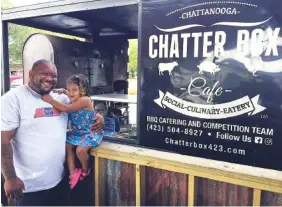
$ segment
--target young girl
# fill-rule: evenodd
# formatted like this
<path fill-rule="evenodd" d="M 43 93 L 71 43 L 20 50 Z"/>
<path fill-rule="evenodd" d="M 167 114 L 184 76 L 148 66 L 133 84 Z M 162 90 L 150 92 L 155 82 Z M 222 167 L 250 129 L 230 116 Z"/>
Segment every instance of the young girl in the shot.
<path fill-rule="evenodd" d="M 103 135 L 102 133 L 97 134 L 92 132 L 90 129 L 90 126 L 95 116 L 95 112 L 91 100 L 88 96 L 89 83 L 87 79 L 84 75 L 75 75 L 70 77 L 67 81 L 67 90 L 63 89 L 58 89 L 60 90 L 56 92 L 65 93 L 69 98 L 72 104 L 66 105 L 61 103 L 55 100 L 48 94 L 42 96 L 42 100 L 52 105 L 53 107 L 62 112 L 69 112 L 68 116 L 71 124 L 71 128 L 67 135 L 67 161 L 69 169 L 70 175 L 70 188 L 73 189 L 79 180 L 83 180 L 90 172 L 89 168 L 88 163 L 89 158 L 88 151 L 90 147 L 97 147 L 100 143 L 102 141 Z M 75 166 L 75 154 L 74 149 L 76 145 L 76 154 L 82 166 L 82 169 L 77 169 Z"/>

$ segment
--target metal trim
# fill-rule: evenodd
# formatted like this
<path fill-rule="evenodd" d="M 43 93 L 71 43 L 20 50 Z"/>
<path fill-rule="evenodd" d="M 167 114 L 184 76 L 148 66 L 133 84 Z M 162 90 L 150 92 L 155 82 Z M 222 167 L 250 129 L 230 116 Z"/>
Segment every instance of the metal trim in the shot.
<path fill-rule="evenodd" d="M 2 62 L 1 67 L 1 95 L 10 90 L 10 83 L 9 79 L 10 77 L 9 58 L 9 50 L 8 41 L 9 43 L 8 36 L 8 23 L 6 22 L 2 22 L 2 37 L 1 48 L 2 54 L 1 58 Z"/>
<path fill-rule="evenodd" d="M 91 1 L 81 0 L 76 1 L 72 0 L 65 0 L 61 1 L 58 1 L 45 3 L 26 6 L 13 8 L 2 11 L 2 21 L 14 20 L 17 19 L 35 17 L 49 15 L 64 13 L 91 10 L 112 7 L 124 6 L 137 4 L 139 0 L 102 0 L 98 1 L 92 0 Z"/>
<path fill-rule="evenodd" d="M 137 69 L 137 123 L 137 141 L 139 146 L 140 144 L 140 134 L 141 130 L 140 125 L 141 105 L 141 75 L 142 77 L 141 69 L 142 71 L 141 64 L 141 56 L 142 58 L 141 49 L 141 37 L 142 19 L 142 2 L 141 0 L 138 4 L 138 54 L 137 58 L 138 62 Z"/>

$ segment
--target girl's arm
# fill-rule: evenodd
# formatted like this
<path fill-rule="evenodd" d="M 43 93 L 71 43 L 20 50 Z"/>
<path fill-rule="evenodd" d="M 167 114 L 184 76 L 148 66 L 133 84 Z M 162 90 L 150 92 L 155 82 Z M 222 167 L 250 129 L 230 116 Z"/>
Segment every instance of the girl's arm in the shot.
<path fill-rule="evenodd" d="M 67 104 L 63 104 L 55 100 L 54 100 L 52 96 L 48 94 L 42 96 L 42 100 L 52 105 L 53 107 L 62 112 L 72 112 L 77 111 L 84 108 L 88 108 L 87 107 L 89 103 L 89 97 L 82 97 L 80 98 L 76 101 L 75 102 L 68 105 Z"/>
<path fill-rule="evenodd" d="M 57 89 L 53 89 L 52 92 L 60 94 L 64 94 L 67 95 L 67 90 L 63 88 L 59 88 Z"/>

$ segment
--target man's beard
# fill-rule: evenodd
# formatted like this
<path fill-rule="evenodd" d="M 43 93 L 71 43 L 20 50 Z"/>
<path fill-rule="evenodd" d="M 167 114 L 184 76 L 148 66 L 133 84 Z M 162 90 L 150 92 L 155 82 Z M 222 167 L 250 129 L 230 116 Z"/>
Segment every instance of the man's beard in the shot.
<path fill-rule="evenodd" d="M 54 89 L 52 88 L 49 90 L 45 90 L 41 89 L 39 90 L 39 94 L 42 95 L 48 94 Z"/>
<path fill-rule="evenodd" d="M 53 83 L 50 88 L 51 89 L 44 89 L 43 83 L 41 80 L 39 83 L 39 94 L 42 95 L 48 94 L 55 88 L 55 84 Z"/>
<path fill-rule="evenodd" d="M 55 86 L 53 83 L 52 85 L 49 89 L 45 89 L 43 85 L 42 86 L 42 82 L 39 82 L 38 87 L 37 86 L 38 90 L 37 88 L 39 94 L 42 95 L 49 94 L 55 87 Z"/>
<path fill-rule="evenodd" d="M 53 83 L 51 87 L 48 89 L 44 89 L 44 86 L 42 85 L 42 81 L 37 82 L 32 80 L 29 81 L 29 86 L 35 91 L 39 94 L 42 95 L 48 94 L 55 88 L 56 84 L 57 83 Z"/>

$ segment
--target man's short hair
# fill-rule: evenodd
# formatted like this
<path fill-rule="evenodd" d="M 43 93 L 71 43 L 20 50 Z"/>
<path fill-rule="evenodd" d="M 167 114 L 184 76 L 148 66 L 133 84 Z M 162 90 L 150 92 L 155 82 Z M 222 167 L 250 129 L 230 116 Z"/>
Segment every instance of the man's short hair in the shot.
<path fill-rule="evenodd" d="M 51 62 L 45 59 L 39 59 L 41 60 L 36 60 L 38 61 L 34 62 L 32 67 L 31 70 L 34 70 L 39 64 L 44 63 L 49 63 L 53 65 Z"/>

